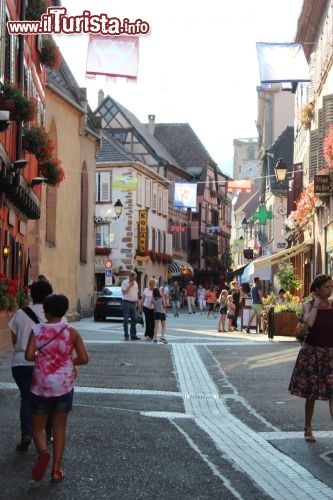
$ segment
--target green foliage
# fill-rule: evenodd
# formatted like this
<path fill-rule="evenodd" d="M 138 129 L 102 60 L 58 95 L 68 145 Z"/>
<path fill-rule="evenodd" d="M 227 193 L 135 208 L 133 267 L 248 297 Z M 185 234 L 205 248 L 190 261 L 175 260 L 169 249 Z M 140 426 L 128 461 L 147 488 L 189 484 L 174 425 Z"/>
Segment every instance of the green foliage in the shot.
<path fill-rule="evenodd" d="M 286 290 L 292 292 L 300 289 L 302 285 L 302 281 L 298 278 L 294 271 L 293 265 L 290 262 L 286 263 L 279 264 L 279 269 L 277 273 L 277 276 L 280 286 Z"/>

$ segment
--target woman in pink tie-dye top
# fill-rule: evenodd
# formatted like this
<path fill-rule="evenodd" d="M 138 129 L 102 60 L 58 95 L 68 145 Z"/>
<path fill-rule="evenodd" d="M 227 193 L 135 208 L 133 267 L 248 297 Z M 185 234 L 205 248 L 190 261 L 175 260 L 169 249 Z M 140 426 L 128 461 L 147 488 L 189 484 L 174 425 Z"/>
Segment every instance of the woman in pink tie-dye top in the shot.
<path fill-rule="evenodd" d="M 68 299 L 63 295 L 54 294 L 47 297 L 43 304 L 45 315 L 48 322 L 35 325 L 30 335 L 25 355 L 26 360 L 35 361 L 31 387 L 32 409 L 32 427 L 33 435 L 38 454 L 38 460 L 32 471 L 32 479 L 41 480 L 46 470 L 50 457 L 46 444 L 45 425 L 49 414 L 51 413 L 54 433 L 53 452 L 53 466 L 50 478 L 54 481 L 60 481 L 64 479 L 64 474 L 60 467 L 65 445 L 67 417 L 72 408 L 75 372 L 75 365 L 88 364 L 88 355 L 82 339 L 78 331 L 62 319 L 68 309 Z M 76 356 L 72 357 L 75 350 Z"/>

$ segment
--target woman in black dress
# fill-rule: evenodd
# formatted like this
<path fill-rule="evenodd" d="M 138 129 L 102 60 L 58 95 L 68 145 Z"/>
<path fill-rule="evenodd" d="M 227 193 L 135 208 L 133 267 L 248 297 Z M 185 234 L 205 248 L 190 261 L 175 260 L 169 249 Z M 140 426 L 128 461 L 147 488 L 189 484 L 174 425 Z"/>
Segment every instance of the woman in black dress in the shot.
<path fill-rule="evenodd" d="M 232 296 L 235 307 L 234 319 L 233 320 L 232 325 L 235 332 L 237 329 L 237 320 L 240 313 L 241 305 L 241 300 L 244 296 L 244 292 L 240 289 L 238 284 L 236 280 L 230 283 L 230 293 Z"/>
<path fill-rule="evenodd" d="M 333 320 L 333 303 L 330 299 L 332 292 L 332 278 L 324 273 L 316 277 L 310 286 L 311 298 L 303 304 L 303 320 L 308 327 L 309 331 L 299 352 L 289 386 L 290 393 L 306 399 L 305 404 L 305 417 L 304 436 L 306 441 L 311 442 L 315 442 L 316 440 L 312 432 L 312 418 L 316 400 L 322 400 L 329 401 L 329 407 L 332 419 L 333 417 L 333 332 L 332 328 Z"/>

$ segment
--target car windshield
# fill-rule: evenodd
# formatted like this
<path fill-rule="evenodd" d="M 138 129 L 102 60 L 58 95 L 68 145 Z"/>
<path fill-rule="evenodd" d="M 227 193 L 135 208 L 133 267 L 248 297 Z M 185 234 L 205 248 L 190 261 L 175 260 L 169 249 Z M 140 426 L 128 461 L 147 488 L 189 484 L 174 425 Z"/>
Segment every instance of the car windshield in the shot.
<path fill-rule="evenodd" d="M 105 295 L 111 296 L 111 295 L 115 297 L 122 297 L 121 288 L 119 287 L 106 287 L 102 290 L 101 295 L 107 296 Z"/>

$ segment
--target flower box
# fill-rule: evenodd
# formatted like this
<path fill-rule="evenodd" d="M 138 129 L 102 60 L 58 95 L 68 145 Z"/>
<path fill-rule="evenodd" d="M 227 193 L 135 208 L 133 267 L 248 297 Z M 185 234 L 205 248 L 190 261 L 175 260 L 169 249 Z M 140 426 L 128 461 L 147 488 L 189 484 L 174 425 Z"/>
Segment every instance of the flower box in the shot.
<path fill-rule="evenodd" d="M 285 336 L 291 336 L 296 337 L 297 329 L 297 324 L 299 320 L 295 312 L 279 312 L 274 314 L 274 335 Z"/>

